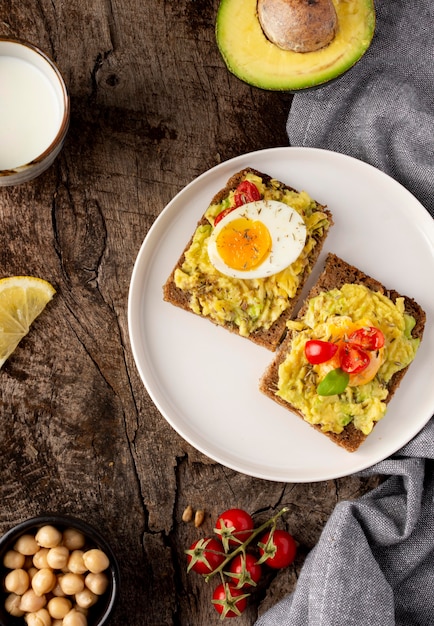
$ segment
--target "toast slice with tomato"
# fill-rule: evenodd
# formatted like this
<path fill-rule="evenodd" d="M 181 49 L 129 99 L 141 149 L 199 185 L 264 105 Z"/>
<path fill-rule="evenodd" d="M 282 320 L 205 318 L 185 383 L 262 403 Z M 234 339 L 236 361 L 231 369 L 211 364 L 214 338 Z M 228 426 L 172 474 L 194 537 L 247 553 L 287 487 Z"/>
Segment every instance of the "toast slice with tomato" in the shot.
<path fill-rule="evenodd" d="M 286 322 L 293 314 L 306 281 L 315 265 L 333 221 L 331 210 L 312 199 L 306 192 L 299 192 L 288 185 L 252 168 L 248 167 L 232 175 L 224 188 L 214 195 L 207 209 L 200 219 L 192 236 L 163 287 L 163 299 L 173 305 L 207 319 L 213 323 L 222 327 L 274 352 L 286 333 Z M 299 258 L 289 267 L 298 268 L 290 275 L 291 287 L 288 291 L 288 275 L 283 272 L 267 278 L 248 279 L 232 278 L 220 274 L 211 265 L 207 256 L 192 261 L 191 251 L 194 246 L 203 250 L 212 230 L 220 219 L 237 205 L 254 201 L 260 199 L 275 199 L 288 204 L 295 202 L 304 220 L 308 223 L 306 244 Z M 281 311 L 268 319 L 264 313 L 272 308 L 278 301 Z"/>
<path fill-rule="evenodd" d="M 355 452 L 366 439 L 379 419 L 383 417 L 387 406 L 403 379 L 422 339 L 426 318 L 424 310 L 414 299 L 387 288 L 378 281 L 330 252 L 326 259 L 324 269 L 305 300 L 295 320 L 289 322 L 290 330 L 271 363 L 261 378 L 259 388 L 265 395 L 305 420 L 308 424 L 348 451 Z M 357 316 L 349 309 L 349 294 L 354 294 L 354 303 L 366 293 L 372 307 L 364 304 Z M 392 310 L 396 324 L 387 319 Z"/>

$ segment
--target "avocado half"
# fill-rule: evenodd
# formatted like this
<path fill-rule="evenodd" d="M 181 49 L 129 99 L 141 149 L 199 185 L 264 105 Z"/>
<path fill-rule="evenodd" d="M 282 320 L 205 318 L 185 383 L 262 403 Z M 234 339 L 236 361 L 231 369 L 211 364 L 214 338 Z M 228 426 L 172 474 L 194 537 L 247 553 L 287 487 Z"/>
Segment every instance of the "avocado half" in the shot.
<path fill-rule="evenodd" d="M 295 92 L 300 90 L 318 87 L 339 77 L 353 66 L 363 55 L 369 47 L 375 31 L 375 10 L 373 0 L 333 0 L 338 19 L 338 30 L 332 42 L 323 48 L 312 52 L 295 52 L 282 49 L 267 39 L 260 24 L 257 12 L 257 0 L 221 0 L 217 13 L 216 26 L 216 41 L 221 54 L 229 70 L 241 80 L 253 86 L 267 90 Z"/>

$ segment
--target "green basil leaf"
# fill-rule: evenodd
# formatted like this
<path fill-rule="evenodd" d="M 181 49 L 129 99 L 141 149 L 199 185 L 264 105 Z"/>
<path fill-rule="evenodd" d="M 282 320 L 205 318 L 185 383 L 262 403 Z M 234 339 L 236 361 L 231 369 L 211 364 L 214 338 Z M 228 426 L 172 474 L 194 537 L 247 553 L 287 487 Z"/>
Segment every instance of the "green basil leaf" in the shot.
<path fill-rule="evenodd" d="M 349 379 L 349 374 L 345 372 L 339 368 L 331 370 L 320 383 L 317 388 L 318 395 L 329 396 L 342 393 L 348 385 Z"/>

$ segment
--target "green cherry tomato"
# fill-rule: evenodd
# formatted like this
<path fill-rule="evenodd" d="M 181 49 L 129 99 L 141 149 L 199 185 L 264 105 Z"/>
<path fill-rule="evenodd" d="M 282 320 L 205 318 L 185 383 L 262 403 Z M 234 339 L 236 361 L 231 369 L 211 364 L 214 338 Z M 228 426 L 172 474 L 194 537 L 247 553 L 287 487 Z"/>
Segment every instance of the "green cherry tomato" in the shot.
<path fill-rule="evenodd" d="M 349 379 L 349 374 L 338 367 L 337 369 L 331 370 L 319 384 L 317 390 L 318 395 L 329 396 L 342 393 L 348 385 Z"/>

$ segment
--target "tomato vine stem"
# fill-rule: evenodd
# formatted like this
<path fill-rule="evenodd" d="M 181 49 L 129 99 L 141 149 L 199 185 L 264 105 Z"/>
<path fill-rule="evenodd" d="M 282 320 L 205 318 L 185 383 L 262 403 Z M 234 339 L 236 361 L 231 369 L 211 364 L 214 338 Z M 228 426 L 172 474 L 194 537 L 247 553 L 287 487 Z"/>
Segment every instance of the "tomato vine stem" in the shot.
<path fill-rule="evenodd" d="M 246 548 L 253 540 L 256 537 L 269 527 L 276 528 L 277 520 L 285 513 L 289 510 L 286 506 L 277 513 L 258 527 L 252 530 L 251 534 L 245 541 L 232 551 L 228 553 L 224 561 L 209 574 L 203 574 L 206 582 L 207 582 L 217 573 L 222 573 L 227 564 L 238 554 L 245 551 Z"/>

